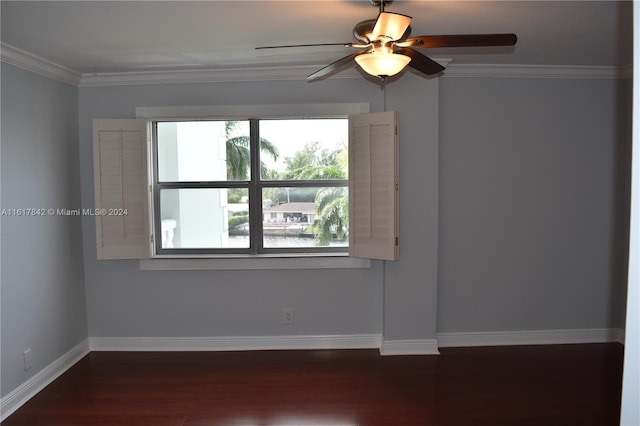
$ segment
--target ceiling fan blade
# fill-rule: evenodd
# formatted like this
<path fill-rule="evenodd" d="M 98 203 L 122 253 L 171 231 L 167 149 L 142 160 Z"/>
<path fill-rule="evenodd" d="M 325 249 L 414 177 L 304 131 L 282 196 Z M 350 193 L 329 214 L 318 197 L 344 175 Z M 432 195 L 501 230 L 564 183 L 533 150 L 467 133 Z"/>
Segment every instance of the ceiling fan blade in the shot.
<path fill-rule="evenodd" d="M 422 54 L 410 48 L 404 48 L 400 47 L 394 49 L 394 53 L 402 54 L 410 57 L 411 59 L 408 65 L 417 70 L 427 75 L 433 75 L 442 72 L 445 68 L 444 66 Z"/>
<path fill-rule="evenodd" d="M 441 47 L 466 47 L 489 46 L 511 46 L 516 44 L 518 37 L 514 34 L 467 34 L 463 35 L 440 35 L 418 36 L 410 38 L 395 44 L 401 47 L 440 48 Z"/>
<path fill-rule="evenodd" d="M 423 47 L 423 41 L 417 38 L 411 38 L 403 41 L 399 41 L 394 43 L 395 46 L 400 47 Z"/>
<path fill-rule="evenodd" d="M 410 25 L 412 17 L 400 14 L 387 12 L 381 12 L 378 17 L 372 32 L 372 37 L 375 39 L 381 38 L 386 38 L 393 41 L 401 39 Z"/>
<path fill-rule="evenodd" d="M 326 46 L 334 46 L 355 47 L 359 47 L 359 45 L 355 45 L 352 43 L 319 43 L 315 44 L 306 44 L 286 45 L 268 46 L 264 46 L 256 47 L 255 50 L 266 49 L 288 48 L 299 47 L 303 47 Z"/>
<path fill-rule="evenodd" d="M 366 53 L 369 50 L 363 50 L 361 51 L 355 52 L 336 61 L 330 64 L 311 74 L 307 78 L 307 80 L 314 80 L 322 78 L 328 76 L 328 75 L 338 71 L 348 65 L 351 64 L 356 56 Z"/>

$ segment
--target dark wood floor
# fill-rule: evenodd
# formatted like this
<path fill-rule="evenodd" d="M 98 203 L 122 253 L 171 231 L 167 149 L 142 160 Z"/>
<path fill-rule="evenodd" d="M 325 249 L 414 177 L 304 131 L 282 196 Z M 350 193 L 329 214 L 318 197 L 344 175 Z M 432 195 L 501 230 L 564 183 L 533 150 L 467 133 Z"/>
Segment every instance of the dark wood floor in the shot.
<path fill-rule="evenodd" d="M 620 344 L 588 344 L 515 347 L 454 348 L 442 349 L 440 356 L 411 356 L 381 357 L 376 350 L 155 353 L 93 352 L 4 421 L 2 426 L 144 425 L 163 426 L 194 425 L 296 425 L 339 426 L 354 425 L 377 426 L 431 425 L 600 426 L 618 425 L 622 370 L 623 348 Z"/>

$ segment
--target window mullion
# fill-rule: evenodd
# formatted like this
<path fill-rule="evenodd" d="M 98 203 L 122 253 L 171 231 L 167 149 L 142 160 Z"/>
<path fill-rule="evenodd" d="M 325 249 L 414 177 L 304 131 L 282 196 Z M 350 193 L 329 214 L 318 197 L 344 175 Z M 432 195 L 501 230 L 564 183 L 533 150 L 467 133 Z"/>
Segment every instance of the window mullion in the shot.
<path fill-rule="evenodd" d="M 262 219 L 262 190 L 260 181 L 261 177 L 260 158 L 260 151 L 259 120 L 255 119 L 250 119 L 250 135 L 251 179 L 249 183 L 249 200 L 250 242 L 250 248 L 253 253 L 260 253 L 263 249 L 263 241 L 262 234 L 263 230 Z"/>
<path fill-rule="evenodd" d="M 345 179 L 341 180 L 334 179 L 332 180 L 277 180 L 261 181 L 261 185 L 264 187 L 279 188 L 294 187 L 298 188 L 313 187 L 335 187 L 348 186 L 349 181 Z"/>
<path fill-rule="evenodd" d="M 153 122 L 152 127 L 152 159 L 153 163 L 152 170 L 152 186 L 151 190 L 153 206 L 153 236 L 154 240 L 153 242 L 155 253 L 161 252 L 162 248 L 161 208 L 160 201 L 159 172 L 158 134 L 157 122 Z"/>
<path fill-rule="evenodd" d="M 222 189 L 237 188 L 246 188 L 247 186 L 246 181 L 213 181 L 209 182 L 157 182 L 156 184 L 159 189 L 187 189 L 210 188 L 218 188 Z"/>

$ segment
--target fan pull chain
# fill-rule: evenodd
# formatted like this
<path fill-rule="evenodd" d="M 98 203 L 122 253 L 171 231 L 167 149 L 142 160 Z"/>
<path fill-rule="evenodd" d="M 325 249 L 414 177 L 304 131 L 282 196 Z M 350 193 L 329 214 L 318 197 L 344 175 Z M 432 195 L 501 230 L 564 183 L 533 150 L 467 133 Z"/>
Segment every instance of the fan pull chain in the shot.
<path fill-rule="evenodd" d="M 382 77 L 381 89 L 383 92 L 383 111 L 386 112 L 387 110 L 387 99 L 386 80 L 383 78 Z"/>

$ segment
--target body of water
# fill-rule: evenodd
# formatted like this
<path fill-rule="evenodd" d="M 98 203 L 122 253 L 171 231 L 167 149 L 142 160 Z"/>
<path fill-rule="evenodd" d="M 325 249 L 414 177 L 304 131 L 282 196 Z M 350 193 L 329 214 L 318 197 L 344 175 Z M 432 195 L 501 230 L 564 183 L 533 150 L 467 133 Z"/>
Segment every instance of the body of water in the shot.
<path fill-rule="evenodd" d="M 303 248 L 307 247 L 316 248 L 316 246 L 313 238 L 305 238 L 286 236 L 265 236 L 263 244 L 265 248 Z M 249 247 L 249 235 L 236 235 L 229 237 L 229 248 L 245 248 Z M 330 244 L 331 247 L 348 247 L 348 240 L 343 241 L 332 241 Z"/>

